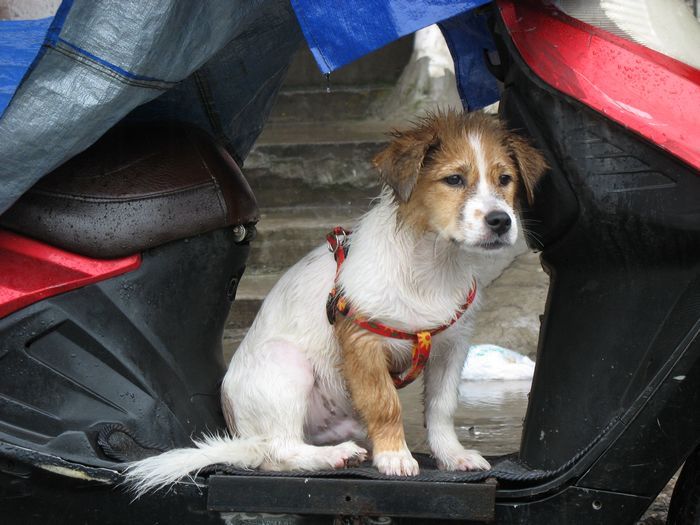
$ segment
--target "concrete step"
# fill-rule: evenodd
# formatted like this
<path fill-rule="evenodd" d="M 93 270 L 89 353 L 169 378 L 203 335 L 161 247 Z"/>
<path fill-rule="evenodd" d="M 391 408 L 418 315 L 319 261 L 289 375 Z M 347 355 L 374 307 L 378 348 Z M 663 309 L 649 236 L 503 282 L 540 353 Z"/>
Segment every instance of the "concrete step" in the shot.
<path fill-rule="evenodd" d="M 246 177 L 256 197 L 261 212 L 267 217 L 275 214 L 286 213 L 292 215 L 314 214 L 308 208 L 324 207 L 329 208 L 346 208 L 363 210 L 368 208 L 370 200 L 379 193 L 379 184 L 378 179 L 363 187 L 358 187 L 348 184 L 317 184 L 316 181 L 297 178 L 283 177 L 268 173 L 261 176 L 257 174 L 252 174 L 246 169 Z"/>
<path fill-rule="evenodd" d="M 233 354 L 248 331 L 248 327 L 244 328 L 235 328 L 227 326 L 224 330 L 223 338 L 222 342 L 224 362 L 228 364 Z"/>
<path fill-rule="evenodd" d="M 240 283 L 237 291 L 236 298 L 231 310 L 226 326 L 228 331 L 229 338 L 242 338 L 243 334 L 229 331 L 247 329 L 251 324 L 260 307 L 265 297 L 284 272 L 260 273 L 246 271 Z"/>
<path fill-rule="evenodd" d="M 369 119 L 360 121 L 352 120 L 335 120 L 331 122 L 304 121 L 288 122 L 276 122 L 266 126 L 256 142 L 256 147 L 263 146 L 313 144 L 339 144 L 373 142 L 386 142 L 393 127 L 405 125 L 409 120 L 395 120 Z"/>
<path fill-rule="evenodd" d="M 282 208 L 270 208 L 263 210 L 257 229 L 257 235 L 252 243 L 246 272 L 239 286 L 227 325 L 231 329 L 241 329 L 249 326 L 268 292 L 286 270 L 313 249 L 326 242 L 326 235 L 334 226 L 339 225 L 352 229 L 359 215 L 369 207 L 369 198 L 362 207 L 334 206 L 299 207 L 294 209 Z"/>
<path fill-rule="evenodd" d="M 347 120 L 336 122 L 276 122 L 266 127 L 246 160 L 245 172 L 250 181 L 272 177 L 302 180 L 316 187 L 345 184 L 360 188 L 377 185 L 376 173 L 370 161 L 388 143 L 390 130 L 395 127 L 404 127 L 405 122 L 392 122 L 377 120 L 365 120 L 351 121 Z"/>
<path fill-rule="evenodd" d="M 312 143 L 298 144 L 259 145 L 251 152 L 246 163 L 246 174 L 250 179 L 270 176 L 285 177 L 308 181 L 317 181 L 318 185 L 349 184 L 359 187 L 375 184 L 376 174 L 370 161 L 386 143 L 382 141 L 369 141 L 358 143 L 332 143 L 316 144 Z"/>
<path fill-rule="evenodd" d="M 275 211 L 264 212 L 258 225 L 256 238 L 251 244 L 251 250 L 247 266 L 258 273 L 267 273 L 281 271 L 292 265 L 317 246 L 325 242 L 326 234 L 334 227 L 339 225 L 351 229 L 362 210 L 349 207 L 316 207 L 296 210 L 292 213 Z"/>
<path fill-rule="evenodd" d="M 383 85 L 376 86 L 346 87 L 332 87 L 330 91 L 324 88 L 294 88 L 284 89 L 279 93 L 266 126 L 280 122 L 301 122 L 313 117 L 315 122 L 333 122 L 339 120 L 351 120 L 372 118 L 374 110 L 391 96 L 393 88 Z"/>
<path fill-rule="evenodd" d="M 261 211 L 261 217 L 257 227 L 257 235 L 251 246 L 248 268 L 258 273 L 283 270 L 292 265 L 312 249 L 323 242 L 327 233 L 336 225 L 350 227 L 360 215 L 369 209 L 372 199 L 378 195 L 379 190 L 378 185 L 359 189 L 348 184 L 340 184 L 329 186 L 314 186 L 303 180 L 277 177 L 272 174 L 262 177 L 250 177 L 251 186 L 257 198 Z"/>

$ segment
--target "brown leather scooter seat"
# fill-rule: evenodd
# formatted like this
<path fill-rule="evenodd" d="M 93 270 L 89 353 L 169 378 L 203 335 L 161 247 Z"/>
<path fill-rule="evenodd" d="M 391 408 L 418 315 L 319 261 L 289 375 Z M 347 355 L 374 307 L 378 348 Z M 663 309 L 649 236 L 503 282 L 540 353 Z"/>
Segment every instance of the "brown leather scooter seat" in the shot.
<path fill-rule="evenodd" d="M 181 124 L 123 125 L 111 130 L 92 146 L 43 178 L 4 214 L 0 218 L 1 226 L 71 251 L 97 258 L 114 258 L 128 255 L 175 240 L 192 236 L 228 226 L 255 223 L 258 219 L 258 209 L 253 193 L 238 167 L 229 154 L 203 131 Z"/>

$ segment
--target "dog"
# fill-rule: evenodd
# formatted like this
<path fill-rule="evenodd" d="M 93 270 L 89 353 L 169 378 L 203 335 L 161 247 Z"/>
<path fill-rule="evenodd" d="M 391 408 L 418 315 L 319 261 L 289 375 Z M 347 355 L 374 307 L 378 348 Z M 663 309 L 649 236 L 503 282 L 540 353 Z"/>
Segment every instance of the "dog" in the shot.
<path fill-rule="evenodd" d="M 395 385 L 412 380 L 424 369 L 425 418 L 428 444 L 439 468 L 452 471 L 491 468 L 479 452 L 462 447 L 452 424 L 458 400 L 458 386 L 478 299 L 479 273 L 517 240 L 519 227 L 516 212 L 521 194 L 531 202 L 534 188 L 547 166 L 543 156 L 524 139 L 505 129 L 497 118 L 480 113 L 462 114 L 450 111 L 430 114 L 405 131 L 395 131 L 391 143 L 373 159 L 384 187 L 374 206 L 358 222 L 352 234 L 336 228 L 327 245 L 317 247 L 287 271 L 270 292 L 230 364 L 221 387 L 222 408 L 231 436 L 211 436 L 195 443 L 196 448 L 174 450 L 136 462 L 127 469 L 126 479 L 138 495 L 167 485 L 217 462 L 241 468 L 279 471 L 339 469 L 366 460 L 370 448 L 374 466 L 385 475 L 416 476 L 420 470 L 405 442 L 399 397 Z"/>

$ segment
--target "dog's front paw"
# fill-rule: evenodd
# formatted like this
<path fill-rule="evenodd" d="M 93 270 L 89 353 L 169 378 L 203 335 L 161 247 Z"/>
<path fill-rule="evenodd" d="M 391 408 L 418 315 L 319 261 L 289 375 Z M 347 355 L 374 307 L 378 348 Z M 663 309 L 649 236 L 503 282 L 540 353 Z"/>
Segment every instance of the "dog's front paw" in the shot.
<path fill-rule="evenodd" d="M 419 467 L 417 462 L 412 456 L 408 449 L 396 451 L 385 451 L 374 454 L 374 458 L 373 463 L 381 473 L 388 475 L 405 476 L 416 476 L 419 472 Z"/>
<path fill-rule="evenodd" d="M 447 454 L 441 458 L 436 458 L 439 469 L 443 470 L 454 471 L 483 470 L 489 470 L 491 467 L 488 461 L 483 458 L 480 453 L 475 450 L 462 449 L 452 454 Z"/>
<path fill-rule="evenodd" d="M 351 441 L 349 441 L 329 448 L 332 452 L 331 464 L 336 468 L 344 468 L 356 466 L 360 464 L 366 459 L 367 453 L 365 449 L 360 447 Z"/>

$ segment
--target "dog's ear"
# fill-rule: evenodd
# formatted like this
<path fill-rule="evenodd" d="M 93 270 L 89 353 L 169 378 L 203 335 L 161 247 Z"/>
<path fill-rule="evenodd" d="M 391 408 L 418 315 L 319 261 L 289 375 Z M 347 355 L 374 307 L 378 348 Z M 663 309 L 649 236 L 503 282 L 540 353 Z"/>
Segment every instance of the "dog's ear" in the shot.
<path fill-rule="evenodd" d="M 423 165 L 429 153 L 439 146 L 435 131 L 426 121 L 421 125 L 407 131 L 393 131 L 393 141 L 382 151 L 374 157 L 373 163 L 379 172 L 380 180 L 392 188 L 398 199 L 402 202 L 407 202 L 414 188 Z"/>
<path fill-rule="evenodd" d="M 528 203 L 531 205 L 534 199 L 534 190 L 537 183 L 548 167 L 547 163 L 543 155 L 523 138 L 517 134 L 510 132 L 507 137 L 507 145 L 511 155 L 517 165 L 519 174 L 524 187 Z"/>

